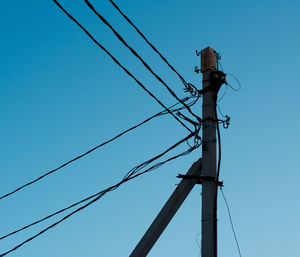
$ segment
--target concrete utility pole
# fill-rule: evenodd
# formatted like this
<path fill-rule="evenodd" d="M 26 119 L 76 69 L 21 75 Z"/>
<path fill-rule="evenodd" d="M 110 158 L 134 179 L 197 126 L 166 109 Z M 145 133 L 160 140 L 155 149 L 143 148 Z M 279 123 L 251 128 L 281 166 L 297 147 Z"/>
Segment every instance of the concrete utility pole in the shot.
<path fill-rule="evenodd" d="M 202 238 L 201 245 L 202 257 L 217 257 L 217 231 L 216 208 L 215 209 L 217 188 L 216 175 L 216 130 L 217 126 L 216 115 L 216 106 L 218 87 L 217 90 L 213 84 L 212 86 L 212 76 L 216 70 L 217 58 L 216 52 L 208 47 L 201 51 L 201 71 L 203 74 L 203 89 L 204 91 L 203 96 L 202 113 L 203 123 L 202 146 L 202 175 L 211 179 L 202 180 Z"/>
<path fill-rule="evenodd" d="M 201 244 L 202 248 L 202 257 L 217 257 L 217 217 L 216 212 L 217 208 L 217 186 L 222 185 L 218 180 L 216 157 L 216 133 L 218 121 L 216 116 L 216 106 L 218 90 L 222 84 L 226 82 L 224 73 L 217 70 L 217 55 L 215 51 L 209 47 L 201 51 L 201 71 L 203 74 L 203 89 L 201 90 L 203 94 L 202 117 L 203 132 L 202 139 L 202 157 L 198 161 L 194 163 L 186 175 L 179 175 L 178 178 L 182 178 L 182 180 L 167 202 L 131 254 L 130 257 L 145 257 L 149 252 L 165 229 L 192 189 L 195 184 L 202 184 L 202 240 Z M 199 72 L 198 67 L 194 71 Z"/>

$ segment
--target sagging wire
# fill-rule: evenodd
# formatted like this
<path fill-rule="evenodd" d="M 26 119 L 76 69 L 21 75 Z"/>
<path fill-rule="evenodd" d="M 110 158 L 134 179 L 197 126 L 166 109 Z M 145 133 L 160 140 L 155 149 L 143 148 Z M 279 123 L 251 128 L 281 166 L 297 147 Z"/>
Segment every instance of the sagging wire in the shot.
<path fill-rule="evenodd" d="M 3 257 L 21 247 L 25 244 L 31 241 L 39 236 L 43 234 L 50 229 L 56 226 L 76 213 L 84 209 L 97 201 L 101 198 L 107 193 L 116 190 L 120 186 L 125 183 L 146 173 L 158 168 L 164 164 L 178 158 L 188 154 L 198 148 L 195 146 L 179 154 L 169 158 L 166 160 L 156 164 L 147 169 L 143 171 L 138 172 L 145 165 L 139 165 L 132 169 L 131 173 L 127 173 L 125 177 L 121 181 L 114 185 L 91 196 L 57 212 L 27 226 L 17 231 L 9 234 L 11 235 L 30 227 L 58 214 L 86 201 L 92 200 L 68 214 L 56 222 L 42 230 L 33 236 L 22 242 L 11 249 L 1 254 L 0 253 L 0 257 Z M 147 162 L 148 164 L 159 158 L 163 155 L 176 147 L 185 141 L 189 138 L 196 135 L 192 133 L 181 140 L 172 146 L 162 153 L 151 159 Z M 135 169 L 136 167 L 140 167 L 139 170 Z M 6 237 L 1 237 L 4 238 Z"/>
<path fill-rule="evenodd" d="M 237 81 L 238 85 L 238 89 L 235 88 L 226 81 L 226 83 L 225 84 L 231 88 L 233 90 L 237 92 L 241 90 L 241 85 L 239 81 L 236 76 L 235 77 L 232 73 L 228 73 L 228 71 L 226 74 L 231 76 L 232 77 Z M 223 71 L 223 69 L 221 63 L 221 57 L 220 53 L 216 53 L 217 65 L 217 69 L 218 71 L 220 67 L 221 71 Z M 225 94 L 221 97 L 224 98 L 222 97 L 226 94 L 224 93 Z"/>
<path fill-rule="evenodd" d="M 233 90 L 237 92 L 241 90 L 242 87 L 237 77 L 232 74 L 227 72 L 226 74 L 229 75 L 235 79 L 238 85 L 238 88 L 237 89 L 235 88 L 230 84 L 226 81 L 226 83 L 225 84 Z M 217 66 L 217 70 L 219 70 L 223 71 L 223 69 L 221 63 L 221 55 L 220 53 L 216 53 L 216 57 L 217 63 L 216 61 Z M 226 90 L 224 94 L 219 101 L 223 98 L 226 93 Z"/>
<path fill-rule="evenodd" d="M 52 174 L 61 169 L 82 158 L 100 148 L 110 143 L 129 132 L 139 127 L 157 117 L 168 114 L 169 113 L 166 109 L 154 115 L 124 131 L 104 142 L 99 144 L 96 146 L 90 149 L 84 153 L 70 160 L 51 170 L 32 180 L 24 184 L 5 194 L 0 197 L 0 200 L 10 196 L 27 187 L 39 181 Z M 185 107 L 183 106 L 178 108 L 172 109 L 173 108 L 179 104 L 181 103 L 179 102 L 175 104 L 168 108 L 173 113 L 177 112 L 177 111 L 185 109 Z M 198 97 L 195 100 L 189 103 L 186 104 L 191 107 L 192 106 L 198 101 Z M 191 99 L 196 97 L 187 97 L 182 99 L 183 102 L 186 102 Z"/>
<path fill-rule="evenodd" d="M 197 233 L 196 236 L 196 241 L 198 248 L 199 246 L 199 250 L 198 257 L 202 256 L 201 255 L 201 245 L 198 240 L 198 238 L 201 234 L 202 233 Z"/>
<path fill-rule="evenodd" d="M 238 89 L 234 88 L 233 86 L 228 83 L 227 84 L 231 89 L 237 92 L 241 90 L 242 87 L 239 81 L 236 76 L 235 76 L 231 73 L 226 73 L 235 79 L 237 81 L 238 85 Z"/>
<path fill-rule="evenodd" d="M 220 113 L 222 117 L 226 119 L 226 118 L 221 109 L 219 105 L 217 103 L 218 110 Z"/>
<path fill-rule="evenodd" d="M 226 81 L 225 87 L 226 86 L 225 90 L 223 94 L 219 99 L 218 97 L 217 103 L 218 103 L 223 99 L 226 94 L 228 89 L 228 85 Z"/>
<path fill-rule="evenodd" d="M 231 227 L 234 237 L 238 251 L 240 257 L 242 257 L 240 248 L 236 233 L 235 231 L 233 222 L 231 212 L 229 206 L 229 205 L 226 198 L 222 188 L 221 186 L 220 189 L 224 200 L 225 202 L 226 208 L 229 216 Z"/>

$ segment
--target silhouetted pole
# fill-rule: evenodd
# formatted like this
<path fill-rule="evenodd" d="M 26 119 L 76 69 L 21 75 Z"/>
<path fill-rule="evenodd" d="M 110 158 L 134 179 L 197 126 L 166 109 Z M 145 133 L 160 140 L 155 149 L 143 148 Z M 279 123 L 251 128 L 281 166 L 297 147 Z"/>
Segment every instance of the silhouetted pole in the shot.
<path fill-rule="evenodd" d="M 217 238 L 216 234 L 217 230 L 216 211 L 215 205 L 216 187 L 217 186 L 215 181 L 216 175 L 216 117 L 215 112 L 217 96 L 217 91 L 211 87 L 211 73 L 216 70 L 216 52 L 212 49 L 208 47 L 201 51 L 201 71 L 203 74 L 203 87 L 204 91 L 203 96 L 202 114 L 203 122 L 202 147 L 202 174 L 212 179 L 202 180 L 202 229 L 201 252 L 201 257 L 217 257 Z"/>

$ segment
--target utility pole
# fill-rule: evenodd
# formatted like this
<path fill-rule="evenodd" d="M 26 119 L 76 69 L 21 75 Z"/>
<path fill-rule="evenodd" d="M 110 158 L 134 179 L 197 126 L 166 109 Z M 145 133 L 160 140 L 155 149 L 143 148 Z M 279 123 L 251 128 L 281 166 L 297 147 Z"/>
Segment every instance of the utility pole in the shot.
<path fill-rule="evenodd" d="M 212 48 L 208 47 L 201 51 L 201 71 L 203 75 L 203 93 L 202 116 L 203 120 L 202 145 L 202 172 L 203 176 L 209 178 L 202 181 L 202 219 L 201 223 L 202 229 L 201 252 L 201 257 L 217 257 L 217 218 L 216 207 L 218 179 L 217 177 L 216 148 L 216 138 L 217 122 L 216 114 L 217 94 L 220 87 L 220 75 L 224 73 L 217 71 L 217 53 Z"/>
<path fill-rule="evenodd" d="M 217 96 L 220 86 L 227 81 L 225 79 L 226 75 L 221 71 L 217 70 L 217 54 L 212 48 L 208 47 L 201 51 L 201 53 L 197 52 L 197 56 L 201 54 L 201 72 L 203 73 L 203 89 L 198 91 L 203 94 L 202 115 L 202 124 L 203 128 L 202 141 L 202 158 L 195 162 L 185 175 L 178 175 L 182 180 L 144 235 L 129 257 L 145 257 L 149 252 L 174 216 L 196 183 L 197 184 L 202 184 L 202 238 L 201 245 L 202 257 L 217 257 L 217 187 L 222 186 L 222 182 L 218 182 L 218 175 L 216 159 L 217 155 L 216 146 L 216 133 L 218 126 L 218 122 L 216 112 Z M 198 73 L 200 70 L 196 67 L 195 71 Z"/>

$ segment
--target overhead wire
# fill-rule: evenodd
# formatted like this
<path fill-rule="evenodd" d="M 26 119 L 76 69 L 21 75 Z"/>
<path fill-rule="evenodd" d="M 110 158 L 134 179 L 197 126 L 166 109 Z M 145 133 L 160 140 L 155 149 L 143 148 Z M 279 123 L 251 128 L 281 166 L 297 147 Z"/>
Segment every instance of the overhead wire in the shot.
<path fill-rule="evenodd" d="M 226 86 L 225 90 L 223 94 L 217 101 L 218 104 L 222 99 L 223 99 L 227 92 L 228 88 L 228 84 L 224 85 Z"/>
<path fill-rule="evenodd" d="M 218 185 L 220 173 L 221 157 L 221 138 L 219 124 L 217 109 L 217 103 L 215 106 L 215 113 L 216 127 L 217 133 L 218 151 L 218 158 L 216 176 L 215 182 L 216 184 L 215 188 L 214 207 L 214 251 L 215 257 L 217 256 L 217 214 L 217 209 L 218 191 Z"/>
<path fill-rule="evenodd" d="M 233 90 L 237 92 L 241 90 L 241 85 L 239 81 L 236 76 L 235 76 L 231 73 L 226 73 L 229 75 L 233 77 L 237 82 L 239 87 L 238 88 L 238 89 L 235 88 L 231 85 L 227 83 L 228 86 Z"/>
<path fill-rule="evenodd" d="M 220 174 L 221 156 L 222 158 L 221 145 L 221 137 L 220 132 L 219 123 L 223 123 L 223 128 L 228 128 L 228 126 L 230 122 L 230 117 L 226 115 L 225 116 L 226 120 L 223 121 L 218 119 L 217 107 L 224 118 L 224 116 L 219 107 L 216 103 L 215 108 L 215 117 L 217 129 L 217 133 L 218 151 L 218 158 L 216 176 L 216 181 L 214 205 L 214 238 L 215 246 L 214 244 L 215 252 L 215 256 L 217 256 L 217 207 L 218 189 L 218 185 Z M 233 89 L 233 90 L 238 91 L 242 88 L 238 80 L 235 76 L 230 73 L 226 73 L 234 77 L 237 81 L 239 85 L 238 89 L 233 88 L 232 86 L 225 81 L 226 87 L 225 93 L 222 96 L 219 100 L 217 98 L 217 103 L 223 98 L 226 93 L 228 86 Z M 218 56 L 217 60 L 222 70 L 222 67 L 220 61 L 220 56 Z M 222 187 L 223 186 L 220 186 L 222 194 L 223 194 Z M 239 254 L 240 254 L 240 250 L 239 250 Z"/>
<path fill-rule="evenodd" d="M 169 158 L 166 160 L 156 164 L 147 169 L 143 171 L 138 172 L 136 171 L 132 172 L 127 176 L 126 176 L 119 182 L 114 185 L 109 187 L 90 197 L 85 200 L 81 200 L 80 203 L 92 199 L 92 200 L 68 214 L 54 223 L 39 232 L 33 236 L 32 236 L 27 239 L 4 253 L 0 254 L 0 257 L 6 256 L 8 254 L 16 250 L 44 233 L 50 229 L 56 226 L 76 213 L 84 209 L 97 201 L 101 198 L 107 193 L 112 191 L 116 189 L 120 186 L 125 183 L 146 173 L 158 168 L 164 164 L 180 157 L 188 154 L 195 150 L 199 146 L 195 146 L 179 154 Z M 166 150 L 162 153 L 151 159 L 147 162 L 151 161 L 152 162 L 171 150 L 175 148 L 189 138 L 194 136 L 194 134 L 190 134 Z M 27 226 L 26 227 L 27 228 L 36 224 L 57 214 L 62 212 L 62 210 L 54 214 L 46 217 L 37 222 Z M 73 205 L 63 209 L 64 211 L 73 207 L 79 204 L 79 202 Z M 25 228 L 19 230 L 18 232 L 25 229 Z M 135 166 L 137 167 L 141 165 Z M 14 233 L 10 233 L 11 235 Z M 91 198 L 94 197 L 94 199 Z"/>
<path fill-rule="evenodd" d="M 228 202 L 223 191 L 223 189 L 221 185 L 220 187 L 221 193 L 225 202 L 226 207 L 229 217 L 231 225 L 231 227 L 234 237 L 239 255 L 241 257 L 242 257 L 240 248 L 239 244 L 234 227 L 232 219 L 231 213 Z M 219 122 L 217 122 L 217 126 L 218 144 L 218 163 L 216 181 L 219 181 L 220 172 L 221 152 L 221 142 L 219 126 Z M 229 87 L 235 91 L 237 91 L 236 92 L 241 90 L 241 85 L 239 81 L 233 74 L 229 73 L 226 73 L 229 75 L 233 77 L 237 82 L 239 86 L 239 88 L 237 89 L 233 87 L 227 82 L 226 83 L 226 88 L 224 94 L 218 99 L 217 103 L 219 103 L 225 95 L 227 91 L 228 87 Z M 223 117 L 223 118 L 227 119 L 230 118 L 226 115 L 225 117 L 221 110 L 218 104 L 216 106 Z M 218 187 L 216 187 L 215 206 L 215 208 L 217 208 L 217 197 Z M 220 66 L 222 71 L 223 71 L 220 59 L 217 60 L 219 66 Z M 219 121 L 218 119 L 217 112 L 217 108 L 216 110 L 216 120 Z M 216 214 L 217 213 L 217 209 L 214 213 Z M 217 218 L 216 216 L 216 220 L 217 222 Z M 224 127 L 224 122 L 223 125 Z"/>
<path fill-rule="evenodd" d="M 149 65 L 125 40 L 114 28 L 104 17 L 100 14 L 88 0 L 84 0 L 84 1 L 87 5 L 96 15 L 106 26 L 108 26 L 118 39 L 120 41 L 128 48 L 135 57 L 137 57 L 146 68 L 160 83 L 164 85 L 164 86 L 173 97 L 177 100 L 183 105 L 185 106 L 189 113 L 193 116 L 199 121 L 199 117 L 195 114 L 192 111 L 185 103 L 180 100 L 180 99 L 175 93 L 164 81 L 158 74 L 154 72 L 152 68 Z"/>
<path fill-rule="evenodd" d="M 233 90 L 237 92 L 241 90 L 241 85 L 239 81 L 236 76 L 235 77 L 232 73 L 228 73 L 228 71 L 226 74 L 231 76 L 232 77 L 237 81 L 239 88 L 237 89 L 235 88 L 227 82 L 226 83 L 226 87 L 227 85 L 228 86 Z M 220 54 L 218 52 L 217 54 L 217 70 L 220 66 L 221 71 L 223 71 L 223 68 L 220 60 L 221 58 Z M 227 86 L 226 88 L 226 90 L 224 94 L 219 100 L 219 101 L 223 98 L 226 93 L 227 90 Z"/>
<path fill-rule="evenodd" d="M 75 203 L 69 206 L 58 211 L 30 224 L 23 227 L 0 237 L 0 241 L 10 236 L 30 227 L 41 222 L 50 218 L 58 214 L 76 206 L 100 194 L 103 191 L 101 191 Z M 155 160 L 161 157 L 168 152 L 174 148 L 174 147 L 170 147 L 169 149 L 149 160 L 135 167 L 128 172 L 124 177 L 124 180 L 130 174 L 134 174 L 140 170 L 148 165 Z M 163 111 L 159 113 L 151 117 L 167 114 Z M 178 103 L 170 107 L 170 108 L 176 106 Z M 195 134 L 199 134 L 199 131 L 196 131 Z M 191 137 L 189 137 L 184 141 L 186 141 Z M 195 146 L 190 146 L 191 149 Z M 177 109 L 173 110 L 177 112 Z M 175 148 L 177 146 L 175 143 Z"/>
<path fill-rule="evenodd" d="M 71 216 L 77 212 L 82 210 L 98 200 L 107 193 L 114 190 L 124 183 L 137 177 L 143 174 L 159 167 L 165 163 L 187 154 L 191 152 L 197 148 L 200 144 L 195 144 L 195 146 L 182 153 L 172 157 L 162 162 L 156 164 L 144 171 L 140 172 L 139 173 L 140 169 L 145 167 L 145 165 L 141 165 L 137 166 L 138 168 L 126 174 L 122 181 L 106 189 L 101 191 L 96 194 L 59 211 L 54 214 L 48 215 L 46 218 L 47 219 L 57 214 L 67 210 L 79 204 L 92 199 L 91 201 L 80 207 L 74 211 L 70 213 L 58 221 L 49 226 L 38 233 L 19 244 L 10 250 L 0 255 L 0 257 L 4 256 L 20 247 L 57 225 Z M 55 0 L 53 0 L 56 5 L 72 20 L 106 53 L 131 77 L 152 97 L 163 107 L 165 108 L 165 111 L 161 112 L 160 115 L 163 115 L 168 113 L 172 115 L 178 122 L 188 130 L 191 134 L 171 147 L 161 154 L 149 160 L 148 163 L 149 164 L 177 146 L 183 142 L 196 135 L 199 131 L 193 132 L 182 122 L 173 114 L 173 111 L 168 108 L 158 99 L 138 80 L 122 65 L 118 62 L 116 58 L 109 53 L 85 28 L 72 16 Z M 41 176 L 37 179 L 28 183 L 9 193 L 1 197 L 0 199 L 4 198 L 41 179 L 51 174 L 59 169 L 84 156 L 100 147 L 100 144 L 99 146 L 96 147 L 53 170 Z M 138 125 L 133 127 L 128 130 L 123 132 L 114 138 L 105 142 L 101 144 L 101 146 L 110 142 L 118 137 L 143 124 L 158 115 L 154 115 Z M 7 235 L 0 238 L 3 239 L 10 235 L 14 234 L 32 226 L 46 219 L 45 218 L 35 222 L 30 224 L 17 231 L 13 232 Z M 178 108 L 178 110 L 184 108 L 189 109 L 189 105 L 187 105 L 178 98 L 179 102 L 185 106 Z M 91 198 L 96 197 L 93 199 Z"/>
<path fill-rule="evenodd" d="M 218 161 L 217 166 L 216 181 L 219 181 L 220 172 L 221 158 L 221 138 L 219 125 L 217 111 L 217 104 L 215 108 L 216 121 L 217 129 L 218 145 Z"/>
<path fill-rule="evenodd" d="M 226 118 L 221 109 L 219 105 L 217 104 L 218 109 L 220 113 L 223 118 Z"/>
<path fill-rule="evenodd" d="M 123 179 L 125 179 L 135 174 L 147 166 L 154 161 L 160 158 L 170 151 L 178 146 L 183 142 L 187 140 L 195 135 L 195 136 L 199 133 L 199 129 L 198 131 L 195 131 L 195 134 L 191 134 L 184 138 L 161 153 L 150 159 L 138 165 L 133 168 L 128 172 L 126 174 Z M 52 217 L 71 208 L 88 200 L 102 193 L 103 191 L 102 189 L 101 191 L 96 193 L 73 204 L 54 213 L 49 215 L 44 218 L 25 226 L 15 231 L 1 237 L 0 236 L 0 240 L 1 240 L 9 236 L 19 232 L 32 226 Z M 192 147 L 189 148 L 197 147 L 196 148 L 200 145 L 196 145 Z"/>
<path fill-rule="evenodd" d="M 186 82 L 186 81 L 180 74 L 167 60 L 159 50 L 151 43 L 136 25 L 130 20 L 128 16 L 124 14 L 124 13 L 113 0 L 110 0 L 111 3 L 115 8 L 125 19 L 136 31 L 145 41 L 160 57 L 168 66 L 173 72 L 175 72 L 180 79 L 184 85 L 187 91 L 191 92 L 191 86 L 194 90 L 192 91 L 197 92 L 197 88 L 193 85 L 190 83 Z"/>
<path fill-rule="evenodd" d="M 238 252 L 240 257 L 242 257 L 240 248 L 236 233 L 235 231 L 233 222 L 231 213 L 228 202 L 223 191 L 222 187 L 220 187 L 221 192 L 224 200 L 225 202 L 225 203 L 228 213 L 231 225 L 231 228 L 233 233 L 237 248 Z"/>
<path fill-rule="evenodd" d="M 111 139 L 93 148 L 81 155 L 76 157 L 69 161 L 50 171 L 31 181 L 15 189 L 8 193 L 1 196 L 0 200 L 5 198 L 11 195 L 32 184 L 57 171 L 58 170 L 79 159 L 92 152 L 102 146 L 113 141 L 114 140 L 128 132 L 140 126 L 161 114 L 156 114 L 137 125 L 136 125 L 129 129 L 123 132 Z M 172 111 L 161 103 L 156 97 L 152 95 L 152 93 L 142 86 L 146 91 L 150 93 L 155 99 L 159 101 L 160 105 L 161 105 L 165 108 L 165 112 L 167 113 L 171 113 L 173 117 L 181 123 L 185 128 L 191 132 L 192 132 L 189 128 L 174 115 Z M 60 4 L 55 0 L 54 1 L 78 26 L 84 30 L 89 37 L 95 42 L 95 40 L 89 33 L 89 32 L 84 29 L 70 14 L 66 12 Z M 186 108 L 186 106 L 190 107 L 192 105 L 187 105 L 185 104 L 180 110 L 183 108 Z M 139 84 L 141 84 L 138 80 L 134 78 L 138 83 Z M 185 101 L 181 100 L 180 100 L 179 104 Z M 108 53 L 113 59 L 115 57 L 113 57 Z M 197 101 L 199 97 L 198 96 L 196 101 Z M 127 69 L 123 67 L 122 65 L 123 69 Z M 101 44 L 100 47 L 102 48 Z"/>
<path fill-rule="evenodd" d="M 140 87 L 145 91 L 153 98 L 155 99 L 157 103 L 158 103 L 172 115 L 179 123 L 191 133 L 192 133 L 191 129 L 187 127 L 184 123 L 169 110 L 159 99 L 142 84 L 130 71 L 126 68 L 101 44 L 78 22 L 70 13 L 65 10 L 57 0 L 53 0 L 53 1 L 69 18 L 80 27 L 91 40 L 109 56 L 112 60 L 128 74 L 131 78 L 135 80 Z"/>
<path fill-rule="evenodd" d="M 16 193 L 21 190 L 37 182 L 50 175 L 59 170 L 76 161 L 93 152 L 99 148 L 108 144 L 122 136 L 127 133 L 139 127 L 155 118 L 159 116 L 168 114 L 169 113 L 165 110 L 164 110 L 152 116 L 137 124 L 122 132 L 108 140 L 90 149 L 84 153 L 79 155 L 72 159 L 53 169 L 34 179 L 24 184 L 5 194 L 0 197 L 0 200 L 5 198 Z M 176 105 L 180 104 L 180 102 L 179 102 L 167 108 L 173 112 L 171 113 L 181 110 L 181 109 L 183 107 L 172 110 Z M 187 97 L 181 100 L 185 102 L 194 97 Z M 197 99 L 187 105 L 191 106 L 196 103 Z"/>
<path fill-rule="evenodd" d="M 228 73 L 228 72 L 225 74 L 229 75 L 234 78 L 237 82 L 239 87 L 238 88 L 238 89 L 235 88 L 227 82 L 226 83 L 226 87 L 227 85 L 228 86 L 233 90 L 237 92 L 241 90 L 241 85 L 239 81 L 236 76 L 235 77 L 232 73 Z M 220 66 L 221 71 L 223 71 L 223 69 L 220 59 L 221 61 L 221 57 L 220 53 L 217 53 L 217 70 Z M 227 90 L 227 86 L 226 88 L 226 90 L 224 94 L 218 101 L 218 102 L 223 98 L 226 93 Z"/>

